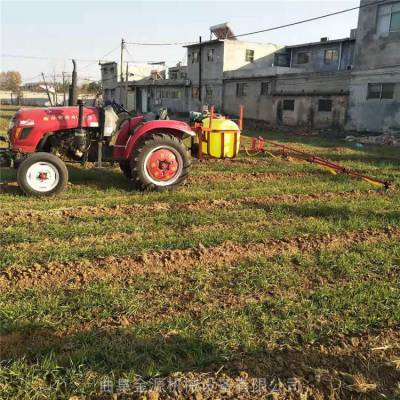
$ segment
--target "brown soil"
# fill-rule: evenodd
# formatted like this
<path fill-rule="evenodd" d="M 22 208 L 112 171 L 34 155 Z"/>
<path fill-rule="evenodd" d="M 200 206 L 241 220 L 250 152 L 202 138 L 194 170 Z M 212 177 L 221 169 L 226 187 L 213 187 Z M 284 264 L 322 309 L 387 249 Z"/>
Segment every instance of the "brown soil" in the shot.
<path fill-rule="evenodd" d="M 172 374 L 167 378 L 179 382 L 174 392 L 161 383 L 159 388 L 153 386 L 153 381 L 148 381 L 149 386 L 143 398 L 172 399 L 182 398 L 189 399 L 259 399 L 290 400 L 355 399 L 374 398 L 392 398 L 400 376 L 400 371 L 397 365 L 400 354 L 400 332 L 394 328 L 342 340 L 337 346 L 303 346 L 302 350 L 286 347 L 270 352 L 266 350 L 252 356 L 245 355 L 231 362 L 228 368 L 217 365 L 210 371 L 179 373 Z"/>
<path fill-rule="evenodd" d="M 272 180 L 276 180 L 282 178 L 294 178 L 309 177 L 316 174 L 315 173 L 305 172 L 289 172 L 285 173 L 277 172 L 261 172 L 257 173 L 256 172 L 252 173 L 221 173 L 202 175 L 193 175 L 189 176 L 188 181 L 189 183 L 208 182 L 218 182 L 233 181 L 231 182 L 239 181 L 252 182 L 256 181 L 260 182 Z M 319 171 L 319 175 L 323 174 L 323 171 Z"/>
<path fill-rule="evenodd" d="M 176 372 L 157 380 L 135 377 L 143 384 L 138 387 L 134 380 L 130 381 L 131 388 L 130 395 L 114 397 L 103 395 L 93 395 L 89 398 L 93 400 L 108 399 L 184 399 L 203 400 L 230 399 L 317 400 L 328 399 L 333 400 L 379 398 L 396 398 L 396 387 L 400 379 L 400 331 L 396 326 L 351 337 L 338 337 L 333 344 L 304 345 L 300 348 L 285 345 L 274 349 L 264 348 L 252 353 L 242 352 L 232 355 L 224 364 L 217 363 L 189 372 Z M 56 349 L 58 354 L 67 354 L 75 350 L 74 335 L 66 337 L 64 333 L 36 332 L 34 335 L 24 334 L 5 335 L 1 337 L 1 344 L 13 349 L 19 354 L 50 347 Z M 139 340 L 122 328 L 109 328 L 96 331 L 99 337 L 117 338 L 126 342 Z M 172 332 L 168 335 L 160 337 L 160 344 L 167 347 L 182 339 Z M 172 389 L 167 382 L 175 382 Z M 77 395 L 76 399 L 85 400 Z"/>
<path fill-rule="evenodd" d="M 233 208 L 242 205 L 265 205 L 301 203 L 309 201 L 328 200 L 336 198 L 341 199 L 354 199 L 369 196 L 385 196 L 379 191 L 370 189 L 363 191 L 356 190 L 337 192 L 328 192 L 305 194 L 289 194 L 255 197 L 244 197 L 228 200 L 224 199 L 216 200 L 204 200 L 177 202 L 157 202 L 145 204 L 125 204 L 108 207 L 94 206 L 85 206 L 53 209 L 42 211 L 4 211 L 0 216 L 0 224 L 5 225 L 11 225 L 25 223 L 35 223 L 56 219 L 66 221 L 77 218 L 130 215 L 129 214 L 135 215 L 139 212 L 152 211 L 183 210 L 205 210 L 223 208 Z M 394 193 L 398 193 L 393 191 L 385 195 L 390 196 Z"/>
<path fill-rule="evenodd" d="M 268 239 L 261 243 L 240 245 L 232 242 L 227 242 L 217 247 L 207 248 L 201 245 L 197 248 L 181 250 L 167 250 L 156 252 L 149 252 L 127 257 L 108 257 L 76 262 L 33 264 L 33 266 L 11 266 L 1 271 L 0 276 L 0 290 L 6 290 L 22 288 L 81 286 L 89 281 L 114 279 L 120 281 L 126 281 L 131 277 L 139 273 L 169 273 L 175 270 L 191 269 L 199 265 L 213 265 L 234 264 L 244 259 L 259 256 L 271 256 L 285 252 L 290 254 L 315 251 L 325 248 L 334 248 L 338 246 L 349 246 L 367 241 L 376 242 L 387 239 L 400 238 L 400 227 L 388 227 L 383 229 L 371 229 L 360 231 L 347 231 L 334 234 L 304 235 L 293 238 L 278 240 Z"/>

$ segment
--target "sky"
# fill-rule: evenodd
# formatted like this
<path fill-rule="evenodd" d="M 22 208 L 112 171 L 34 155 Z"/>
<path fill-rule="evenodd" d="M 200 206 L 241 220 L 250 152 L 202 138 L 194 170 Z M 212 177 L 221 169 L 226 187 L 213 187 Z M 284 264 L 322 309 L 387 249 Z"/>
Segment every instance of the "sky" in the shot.
<path fill-rule="evenodd" d="M 38 81 L 41 73 L 59 76 L 63 71 L 72 72 L 71 58 L 77 59 L 79 78 L 100 79 L 100 72 L 97 60 L 119 61 L 121 37 L 128 42 L 194 42 L 202 35 L 203 40 L 209 40 L 209 26 L 228 21 L 235 35 L 272 27 L 314 17 L 359 5 L 359 0 L 318 0 L 211 1 L 77 1 L 36 1 L 0 0 L 1 10 L 1 71 L 15 70 L 20 71 L 24 82 Z M 322 37 L 337 38 L 348 37 L 351 29 L 357 27 L 358 9 L 354 11 L 291 27 L 240 38 L 247 41 L 276 43 L 282 45 L 289 45 L 317 41 Z M 166 61 L 170 67 L 180 61 L 186 62 L 186 50 L 180 46 L 148 46 L 128 45 L 124 59 L 137 62 L 150 61 Z"/>

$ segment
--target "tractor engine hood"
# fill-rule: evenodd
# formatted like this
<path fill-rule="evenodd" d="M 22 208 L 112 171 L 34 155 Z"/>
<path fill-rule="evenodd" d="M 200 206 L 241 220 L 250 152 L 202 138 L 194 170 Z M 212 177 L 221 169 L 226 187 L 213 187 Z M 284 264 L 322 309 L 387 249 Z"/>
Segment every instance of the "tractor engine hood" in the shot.
<path fill-rule="evenodd" d="M 37 145 L 45 134 L 51 132 L 55 132 L 64 130 L 77 128 L 78 124 L 78 115 L 79 113 L 78 106 L 69 106 L 67 107 L 35 108 L 24 108 L 18 111 L 11 120 L 9 128 L 9 134 L 12 150 L 22 152 L 31 152 L 35 151 Z M 100 119 L 100 110 L 95 107 L 86 107 L 85 105 L 83 115 L 82 127 L 93 128 L 99 127 Z"/>

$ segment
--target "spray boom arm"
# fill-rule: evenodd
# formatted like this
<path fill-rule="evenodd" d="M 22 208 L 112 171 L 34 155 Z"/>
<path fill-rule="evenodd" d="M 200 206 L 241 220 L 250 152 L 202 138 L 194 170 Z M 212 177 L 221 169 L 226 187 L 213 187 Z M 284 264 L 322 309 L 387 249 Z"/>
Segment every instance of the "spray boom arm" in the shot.
<path fill-rule="evenodd" d="M 241 135 L 242 137 L 251 141 L 251 151 L 258 153 L 260 152 L 267 153 L 266 144 L 275 148 L 281 150 L 282 155 L 286 156 L 290 155 L 292 157 L 322 166 L 328 169 L 332 174 L 342 173 L 361 179 L 371 184 L 379 186 L 384 185 L 385 189 L 389 189 L 391 182 L 387 180 L 383 180 L 368 176 L 349 169 L 340 165 L 311 154 L 273 141 L 267 140 L 261 137 L 253 138 Z"/>

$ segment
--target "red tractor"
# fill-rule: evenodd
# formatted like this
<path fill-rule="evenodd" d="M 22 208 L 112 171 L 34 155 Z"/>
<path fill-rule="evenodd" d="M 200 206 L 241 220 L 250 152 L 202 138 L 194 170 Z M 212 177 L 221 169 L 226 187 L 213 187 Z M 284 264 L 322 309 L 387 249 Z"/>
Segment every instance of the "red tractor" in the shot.
<path fill-rule="evenodd" d="M 68 181 L 68 171 L 63 160 L 82 162 L 117 162 L 125 176 L 141 189 L 160 190 L 179 186 L 186 180 L 191 166 L 190 154 L 183 142 L 183 138 L 195 136 L 189 125 L 181 121 L 162 119 L 148 120 L 142 115 L 132 117 L 123 107 L 115 103 L 106 107 L 89 107 L 78 101 L 78 106 L 20 109 L 10 121 L 9 132 L 9 149 L 0 153 L 1 166 L 17 166 L 17 180 L 20 187 L 26 195 L 45 196 L 62 192 Z"/>

